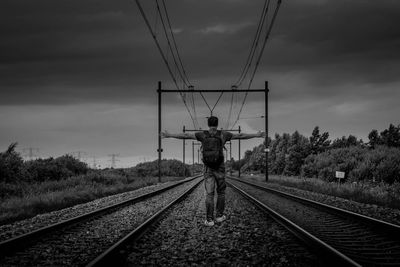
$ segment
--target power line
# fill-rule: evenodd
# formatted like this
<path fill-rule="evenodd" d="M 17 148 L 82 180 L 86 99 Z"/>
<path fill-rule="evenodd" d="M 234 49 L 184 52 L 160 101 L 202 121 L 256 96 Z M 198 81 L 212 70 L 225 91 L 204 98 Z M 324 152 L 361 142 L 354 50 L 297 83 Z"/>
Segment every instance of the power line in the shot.
<path fill-rule="evenodd" d="M 226 125 L 226 129 L 230 128 L 229 127 L 230 122 L 232 113 L 233 104 L 234 96 L 234 92 L 232 92 L 231 95 L 230 106 L 229 110 L 228 117 Z M 238 87 L 232 86 L 232 89 L 234 89 Z"/>
<path fill-rule="evenodd" d="M 178 59 L 180 63 L 181 68 L 188 84 L 191 86 L 192 86 L 188 78 L 187 73 L 183 64 L 180 55 L 177 45 L 172 28 L 168 13 L 166 5 L 165 0 L 162 0 L 164 11 L 165 12 L 168 24 L 172 38 L 175 49 Z"/>
<path fill-rule="evenodd" d="M 278 0 L 277 5 L 274 12 L 271 23 L 270 23 L 266 34 L 264 38 L 263 44 L 254 68 L 248 87 L 249 88 L 251 87 L 255 74 L 257 70 L 262 57 L 264 51 L 266 46 L 267 41 L 269 37 L 273 26 L 277 16 L 282 0 Z"/>
<path fill-rule="evenodd" d="M 273 26 L 276 19 L 277 14 L 279 10 L 282 0 L 278 0 L 271 22 L 267 28 L 266 34 L 264 38 L 264 39 L 260 52 L 259 52 L 257 60 L 247 87 L 247 89 L 250 89 L 257 70 L 263 54 L 266 44 L 271 32 Z M 234 127 L 239 120 L 242 111 L 246 100 L 247 98 L 248 92 L 246 92 L 239 111 L 237 118 L 232 126 L 232 128 Z"/>
<path fill-rule="evenodd" d="M 247 75 L 249 69 L 252 63 L 258 45 L 262 30 L 264 24 L 266 20 L 265 19 L 268 12 L 269 7 L 270 3 L 270 0 L 265 0 L 264 4 L 257 28 L 256 33 L 253 40 L 250 51 L 243 69 L 241 74 L 238 80 L 235 84 L 235 86 L 239 87 L 240 86 Z"/>
<path fill-rule="evenodd" d="M 177 89 L 179 90 L 179 86 L 178 86 L 176 78 L 172 71 L 172 70 L 164 53 L 156 36 L 142 7 L 139 0 L 135 0 L 135 1 L 140 12 L 150 32 L 153 39 L 154 40 L 159 51 L 171 77 Z M 189 114 L 195 127 L 196 123 L 184 98 L 182 93 L 180 93 L 180 95 Z"/>
<path fill-rule="evenodd" d="M 211 110 L 211 116 L 213 112 L 218 103 L 222 96 L 224 92 L 221 92 L 216 102 Z"/>
<path fill-rule="evenodd" d="M 162 23 L 165 35 L 166 40 L 174 62 L 177 71 L 183 83 L 189 88 L 189 87 L 193 88 L 193 86 L 190 82 L 188 78 L 187 73 L 183 64 L 176 41 L 172 28 L 170 19 L 166 5 L 165 0 L 162 0 L 163 8 L 166 19 L 174 48 L 175 49 L 176 57 L 175 56 L 165 25 L 163 17 L 159 5 L 158 0 L 156 0 L 157 9 Z M 181 95 L 182 98 L 184 98 L 183 101 L 192 119 L 195 128 L 198 128 L 198 124 L 196 112 L 195 105 L 193 97 L 193 92 L 191 96 L 192 100 L 192 106 L 194 117 L 187 106 L 186 97 Z M 177 62 L 177 58 L 180 64 L 179 66 Z"/>
<path fill-rule="evenodd" d="M 186 86 L 190 86 L 189 85 L 186 81 L 178 65 L 177 60 L 174 53 L 168 34 L 164 20 L 163 15 L 162 15 L 158 1 L 159 0 L 156 0 L 156 2 L 158 14 L 160 17 L 161 22 L 163 27 L 163 29 L 168 46 L 175 65 L 178 73 L 181 78 L 183 82 Z M 172 29 L 170 25 L 169 24 L 171 34 L 173 37 Z M 166 16 L 168 16 L 167 14 Z M 179 56 L 179 53 L 178 54 Z"/>

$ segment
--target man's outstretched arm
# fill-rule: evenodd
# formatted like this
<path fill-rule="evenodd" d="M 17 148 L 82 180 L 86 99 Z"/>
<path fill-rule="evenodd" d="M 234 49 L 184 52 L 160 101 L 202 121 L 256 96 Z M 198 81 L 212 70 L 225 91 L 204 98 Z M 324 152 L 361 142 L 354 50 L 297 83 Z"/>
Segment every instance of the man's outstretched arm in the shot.
<path fill-rule="evenodd" d="M 168 138 L 185 139 L 191 139 L 196 140 L 195 134 L 193 133 L 177 133 L 179 134 L 170 133 L 166 131 L 162 132 L 161 133 L 161 138 Z"/>
<path fill-rule="evenodd" d="M 233 134 L 231 140 L 238 139 L 244 139 L 261 138 L 265 138 L 266 134 L 267 133 L 263 132 L 259 131 L 258 133 L 252 134 L 243 133 Z"/>

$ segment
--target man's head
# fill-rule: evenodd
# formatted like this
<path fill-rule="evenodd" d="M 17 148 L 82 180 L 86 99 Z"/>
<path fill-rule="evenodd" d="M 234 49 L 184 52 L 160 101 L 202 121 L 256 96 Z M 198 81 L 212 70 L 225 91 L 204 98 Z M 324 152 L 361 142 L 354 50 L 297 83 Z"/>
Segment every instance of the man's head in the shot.
<path fill-rule="evenodd" d="M 210 128 L 213 127 L 218 127 L 218 118 L 214 116 L 210 116 L 208 119 L 208 125 Z"/>

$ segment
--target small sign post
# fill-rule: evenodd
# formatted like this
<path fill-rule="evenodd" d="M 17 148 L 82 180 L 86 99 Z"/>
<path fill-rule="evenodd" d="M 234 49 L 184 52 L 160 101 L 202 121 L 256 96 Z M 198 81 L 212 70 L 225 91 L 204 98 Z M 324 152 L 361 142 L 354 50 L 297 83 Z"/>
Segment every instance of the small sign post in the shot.
<path fill-rule="evenodd" d="M 344 179 L 345 177 L 345 172 L 337 171 L 335 173 L 335 177 L 337 178 L 339 183 L 341 183 L 341 179 Z"/>

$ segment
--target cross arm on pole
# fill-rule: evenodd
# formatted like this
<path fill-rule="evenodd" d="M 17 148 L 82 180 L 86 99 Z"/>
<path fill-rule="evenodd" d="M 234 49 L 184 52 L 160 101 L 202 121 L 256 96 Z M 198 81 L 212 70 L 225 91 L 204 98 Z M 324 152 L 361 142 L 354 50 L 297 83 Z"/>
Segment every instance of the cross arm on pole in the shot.
<path fill-rule="evenodd" d="M 228 92 L 226 93 L 233 92 L 265 92 L 265 89 L 222 89 L 218 90 L 204 89 L 203 90 L 199 89 L 192 89 L 194 90 L 186 89 L 179 90 L 175 89 L 161 89 L 160 91 L 163 93 L 178 93 L 176 92 L 185 93 L 215 93 Z"/>

